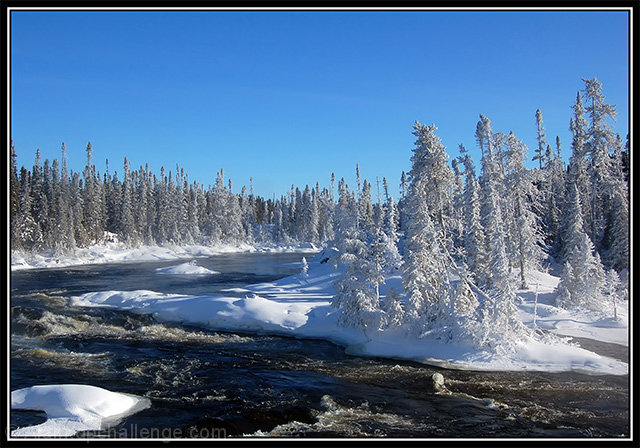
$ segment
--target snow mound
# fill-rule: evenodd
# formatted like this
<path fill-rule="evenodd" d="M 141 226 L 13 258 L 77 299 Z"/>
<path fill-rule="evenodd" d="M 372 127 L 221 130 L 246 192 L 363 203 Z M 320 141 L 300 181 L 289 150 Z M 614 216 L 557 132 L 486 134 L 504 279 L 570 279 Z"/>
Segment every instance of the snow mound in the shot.
<path fill-rule="evenodd" d="M 194 261 L 193 261 L 173 266 L 155 269 L 154 271 L 159 274 L 182 275 L 206 275 L 219 274 L 219 272 L 215 271 L 196 265 Z"/>
<path fill-rule="evenodd" d="M 39 385 L 12 391 L 11 396 L 11 409 L 44 411 L 48 418 L 43 424 L 19 428 L 11 432 L 11 436 L 23 437 L 36 436 L 40 437 L 71 436 L 80 431 L 99 430 L 108 425 L 116 423 L 123 418 L 150 406 L 150 400 L 134 395 L 114 392 L 101 388 L 89 385 L 69 384 L 61 385 Z"/>

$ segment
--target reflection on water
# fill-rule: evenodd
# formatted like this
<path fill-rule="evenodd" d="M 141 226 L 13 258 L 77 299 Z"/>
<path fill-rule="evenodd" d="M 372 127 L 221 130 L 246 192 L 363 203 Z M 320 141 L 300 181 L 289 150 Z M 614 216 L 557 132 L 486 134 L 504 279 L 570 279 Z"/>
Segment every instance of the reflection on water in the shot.
<path fill-rule="evenodd" d="M 451 371 L 413 363 L 347 356 L 342 348 L 324 341 L 219 332 L 156 321 L 150 316 L 103 308 L 80 308 L 69 305 L 68 297 L 91 291 L 149 289 L 163 293 L 214 294 L 222 290 L 274 279 L 297 271 L 285 265 L 301 260 L 302 254 L 237 254 L 198 259 L 196 264 L 221 273 L 217 275 L 191 277 L 154 274 L 154 268 L 169 266 L 177 262 L 135 263 L 15 272 L 11 279 L 11 390 L 46 383 L 80 383 L 145 396 L 153 402 L 151 407 L 124 420 L 116 427 L 78 437 L 228 437 L 244 435 L 278 437 L 629 437 L 629 376 L 591 376 L 574 373 L 514 373 Z M 43 421 L 39 412 L 11 412 L 11 425 L 31 425 Z M 613 356 L 628 356 L 626 350 L 600 343 L 597 349 Z M 436 371 L 444 375 L 446 390 L 438 392 L 433 389 L 432 376 Z"/>

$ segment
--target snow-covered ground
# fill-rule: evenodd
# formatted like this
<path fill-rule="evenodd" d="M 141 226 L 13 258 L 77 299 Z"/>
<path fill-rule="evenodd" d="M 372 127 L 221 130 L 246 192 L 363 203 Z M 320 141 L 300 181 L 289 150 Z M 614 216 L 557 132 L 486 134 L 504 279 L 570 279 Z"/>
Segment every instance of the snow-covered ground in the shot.
<path fill-rule="evenodd" d="M 586 350 L 561 338 L 544 342 L 532 339 L 520 343 L 512 354 L 490 353 L 476 346 L 443 342 L 431 337 L 411 338 L 399 330 L 389 330 L 367 334 L 355 329 L 342 327 L 337 324 L 338 312 L 329 305 L 335 292 L 333 282 L 343 273 L 326 260 L 332 253 L 324 251 L 309 261 L 308 275 L 298 274 L 272 282 L 253 285 L 228 291 L 246 296 L 242 298 L 222 296 L 196 296 L 160 293 L 146 290 L 128 291 L 102 291 L 89 293 L 73 298 L 73 303 L 80 306 L 107 306 L 152 314 L 160 320 L 181 322 L 219 330 L 245 331 L 283 335 L 302 338 L 320 338 L 345 346 L 348 353 L 359 355 L 411 360 L 451 368 L 481 370 L 564 371 L 576 371 L 604 374 L 628 374 L 628 364 Z M 554 306 L 557 278 L 543 272 L 533 272 L 528 278 L 530 289 L 518 291 L 520 316 L 525 324 L 531 327 L 535 325 L 561 335 L 588 337 L 602 341 L 623 344 L 628 344 L 628 301 L 617 305 L 619 321 L 603 314 L 575 312 L 560 309 Z M 400 276 L 391 276 L 380 290 L 383 295 L 390 286 L 401 291 Z"/>
<path fill-rule="evenodd" d="M 43 411 L 48 419 L 42 424 L 18 428 L 11 431 L 11 437 L 69 437 L 81 431 L 99 430 L 116 423 L 126 417 L 150 406 L 150 400 L 134 395 L 114 392 L 90 385 L 70 384 L 61 385 L 39 385 L 17 390 L 11 392 L 11 409 Z"/>
<path fill-rule="evenodd" d="M 533 272 L 526 275 L 529 289 L 518 291 L 518 295 L 523 299 L 523 303 L 519 305 L 520 317 L 529 327 L 533 326 L 534 312 L 536 317 L 535 323 L 538 328 L 552 331 L 557 334 L 567 336 L 592 339 L 604 342 L 628 346 L 629 340 L 629 327 L 628 323 L 629 309 L 629 301 L 623 301 L 617 304 L 616 309 L 617 320 L 614 319 L 613 304 L 607 304 L 605 312 L 598 312 L 566 310 L 554 306 L 556 295 L 555 290 L 560 278 L 541 272 Z M 538 298 L 536 306 L 536 288 L 538 293 Z"/>
<path fill-rule="evenodd" d="M 153 246 L 143 246 L 136 248 L 131 248 L 115 240 L 86 248 L 76 249 L 73 255 L 56 256 L 52 253 L 33 254 L 20 251 L 11 251 L 11 271 L 16 270 L 105 263 L 172 260 L 203 257 L 228 253 L 249 252 L 315 252 L 319 250 L 311 244 L 279 245 L 278 246 L 242 244 L 236 245 L 219 243 L 213 246 L 197 245 L 181 246 L 177 245 Z"/>

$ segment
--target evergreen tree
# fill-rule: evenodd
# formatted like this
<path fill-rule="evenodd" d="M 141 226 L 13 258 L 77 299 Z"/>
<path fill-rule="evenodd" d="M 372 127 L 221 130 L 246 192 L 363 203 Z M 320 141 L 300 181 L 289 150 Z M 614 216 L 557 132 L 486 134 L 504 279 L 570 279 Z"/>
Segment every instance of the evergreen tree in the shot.
<path fill-rule="evenodd" d="M 10 150 L 10 176 L 9 185 L 10 191 L 10 203 L 9 207 L 10 219 L 10 246 L 16 248 L 22 245 L 19 233 L 17 230 L 17 223 L 19 207 L 20 189 L 20 184 L 17 173 L 16 160 L 17 156 L 14 149 L 13 141 L 11 141 Z"/>
<path fill-rule="evenodd" d="M 624 174 L 622 162 L 622 157 L 621 142 L 618 142 L 612 160 L 612 169 L 611 184 L 609 187 L 609 197 L 610 209 L 607 218 L 607 231 L 609 247 L 608 257 L 610 265 L 614 267 L 618 272 L 627 271 L 629 266 L 630 246 L 630 238 L 629 234 L 630 226 L 630 220 L 629 216 L 630 210 L 628 185 L 624 179 Z"/>
<path fill-rule="evenodd" d="M 138 241 L 136 229 L 134 225 L 134 220 L 132 206 L 132 185 L 130 167 L 129 162 L 125 156 L 124 163 L 124 177 L 122 187 L 122 198 L 120 202 L 121 206 L 120 213 L 119 212 L 120 220 L 118 228 L 121 235 L 122 240 L 128 244 L 133 246 L 137 245 Z"/>
<path fill-rule="evenodd" d="M 416 121 L 413 132 L 418 138 L 411 158 L 412 166 L 409 176 L 410 180 L 409 191 L 406 198 L 408 211 L 406 229 L 403 271 L 402 273 L 403 287 L 407 295 L 405 310 L 405 319 L 411 331 L 421 333 L 426 330 L 437 328 L 440 320 L 449 312 L 450 288 L 445 246 L 446 229 L 444 222 L 445 205 L 448 197 L 447 192 L 452 176 L 446 164 L 446 158 L 440 139 L 435 135 L 436 125 L 425 126 Z M 439 227 L 434 226 L 433 217 L 438 221 Z"/>
<path fill-rule="evenodd" d="M 464 252 L 466 256 L 465 261 L 468 267 L 470 273 L 478 282 L 484 282 L 487 270 L 486 261 L 487 257 L 484 233 L 484 228 L 482 227 L 480 211 L 481 206 L 480 201 L 480 187 L 476 177 L 474 164 L 464 146 L 460 145 L 461 152 L 465 169 L 465 184 L 463 197 L 464 223 L 464 233 L 463 238 Z"/>
<path fill-rule="evenodd" d="M 575 185 L 570 185 L 564 231 L 565 251 L 561 279 L 557 289 L 558 294 L 557 299 L 558 305 L 567 308 L 574 308 L 596 310 L 601 310 L 604 302 L 602 292 L 605 280 L 605 274 L 598 254 L 594 252 L 594 246 L 583 228 L 582 213 L 579 194 Z"/>
<path fill-rule="evenodd" d="M 36 251 L 40 250 L 43 244 L 41 231 L 40 227 L 33 217 L 32 212 L 31 181 L 30 173 L 23 167 L 20 174 L 20 187 L 15 224 L 15 230 L 19 243 L 15 245 L 17 249 L 31 250 Z"/>
<path fill-rule="evenodd" d="M 591 219 L 590 239 L 598 250 L 603 249 L 603 240 L 605 235 L 606 215 L 611 212 L 611 205 L 609 201 L 609 188 L 613 183 L 610 149 L 615 143 L 615 136 L 607 120 L 615 120 L 616 116 L 615 106 L 606 104 L 601 90 L 602 86 L 596 77 L 592 79 L 582 79 L 585 83 L 585 98 L 589 103 L 586 109 L 590 119 L 590 124 L 586 134 L 585 149 L 590 162 L 589 171 L 591 182 L 591 195 L 590 199 Z"/>
<path fill-rule="evenodd" d="M 456 251 L 461 248 L 464 231 L 464 188 L 463 173 L 460 167 L 460 163 L 463 162 L 461 158 L 454 158 L 451 163 L 451 165 L 454 177 L 453 187 L 452 210 L 452 220 L 453 244 Z"/>
<path fill-rule="evenodd" d="M 385 253 L 385 257 L 389 271 L 392 272 L 400 267 L 402 263 L 402 258 L 399 253 L 397 245 L 399 240 L 397 232 L 398 225 L 397 221 L 398 209 L 392 197 L 388 195 L 385 216 L 382 229 L 384 233 Z"/>
<path fill-rule="evenodd" d="M 374 224 L 373 214 L 373 207 L 371 193 L 371 184 L 365 179 L 361 190 L 358 196 L 358 212 L 359 226 L 364 229 L 371 230 Z"/>
<path fill-rule="evenodd" d="M 337 294 L 333 297 L 332 306 L 340 311 L 338 322 L 342 326 L 359 328 L 366 334 L 380 329 L 382 322 L 382 317 L 377 286 L 383 278 L 381 270 L 373 254 L 365 240 L 366 236 L 364 231 L 356 228 L 351 228 L 341 235 L 342 240 L 340 244 L 341 250 L 339 262 L 346 266 L 344 274 L 335 283 Z"/>
<path fill-rule="evenodd" d="M 227 241 L 234 243 L 242 242 L 244 233 L 241 220 L 241 211 L 239 197 L 233 193 L 231 178 L 228 183 L 228 191 L 226 211 L 225 215 L 226 227 L 224 233 Z"/>
<path fill-rule="evenodd" d="M 303 240 L 307 242 L 316 243 L 319 241 L 318 222 L 318 212 L 317 201 L 312 196 L 309 185 L 306 185 L 302 198 L 302 205 L 301 210 L 302 218 L 301 222 L 303 234 Z"/>
<path fill-rule="evenodd" d="M 507 226 L 513 246 L 509 254 L 511 259 L 515 261 L 520 272 L 520 287 L 523 289 L 527 288 L 525 273 L 527 268 L 537 268 L 543 256 L 541 248 L 542 238 L 537 219 L 532 208 L 529 198 L 535 194 L 529 170 L 524 167 L 525 153 L 526 149 L 524 144 L 511 132 L 506 140 L 508 151 L 506 166 L 507 174 L 505 191 L 508 192 L 508 200 L 511 206 L 511 212 Z"/>
<path fill-rule="evenodd" d="M 532 160 L 534 161 L 538 160 L 539 164 L 539 168 L 542 172 L 542 169 L 545 164 L 545 156 L 547 144 L 545 130 L 543 124 L 542 112 L 538 108 L 536 111 L 537 139 L 538 145 L 536 150 L 535 155 Z"/>
<path fill-rule="evenodd" d="M 83 198 L 83 224 L 88 244 L 92 244 L 96 243 L 102 238 L 104 229 L 103 218 L 100 213 L 101 203 L 99 188 L 95 178 L 95 167 L 92 163 L 92 154 L 93 150 L 91 142 L 88 142 L 86 149 L 87 157 L 87 163 L 83 172 L 84 188 L 82 188 Z"/>
<path fill-rule="evenodd" d="M 489 292 L 484 301 L 480 303 L 479 311 L 484 333 L 483 339 L 484 343 L 495 348 L 503 347 L 498 342 L 519 338 L 526 332 L 522 324 L 518 319 L 515 304 L 516 297 L 510 283 L 509 266 L 507 255 L 506 232 L 502 208 L 501 194 L 504 188 L 502 168 L 496 159 L 498 155 L 494 150 L 494 144 L 490 120 L 482 115 L 477 127 L 476 136 L 483 152 L 482 161 L 482 172 L 481 219 L 485 231 L 486 259 L 487 275 L 484 283 Z"/>
<path fill-rule="evenodd" d="M 391 287 L 387 289 L 386 294 L 383 298 L 381 304 L 381 308 L 384 313 L 382 324 L 384 328 L 398 328 L 402 326 L 404 319 L 404 311 L 400 297 L 396 289 Z"/>
<path fill-rule="evenodd" d="M 40 150 L 37 148 L 35 162 L 30 180 L 31 193 L 31 201 L 30 199 L 31 208 L 30 215 L 39 229 L 37 233 L 38 237 L 38 241 L 34 248 L 36 250 L 40 250 L 51 247 L 49 212 L 49 202 L 45 192 L 44 171 L 42 165 Z"/>

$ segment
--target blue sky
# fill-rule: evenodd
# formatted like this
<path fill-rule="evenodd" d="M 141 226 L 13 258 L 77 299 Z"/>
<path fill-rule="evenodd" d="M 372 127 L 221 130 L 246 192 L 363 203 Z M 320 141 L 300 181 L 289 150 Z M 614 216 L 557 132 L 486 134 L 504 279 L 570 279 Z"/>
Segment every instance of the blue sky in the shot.
<path fill-rule="evenodd" d="M 529 158 L 536 143 L 535 110 L 541 108 L 550 144 L 558 134 L 563 142 L 565 162 L 570 152 L 569 118 L 576 92 L 584 87 L 581 77 L 600 79 L 607 102 L 617 105 L 618 119 L 613 128 L 625 138 L 628 131 L 629 72 L 627 11 L 450 12 L 440 11 L 247 12 L 215 11 L 198 12 L 12 11 L 11 16 L 11 132 L 18 157 L 18 166 L 33 166 L 36 147 L 46 159 L 60 158 L 60 144 L 65 141 L 70 168 L 81 172 L 86 160 L 85 146 L 92 141 L 96 168 L 104 173 L 106 158 L 111 172 L 121 173 L 125 155 L 135 169 L 146 162 L 157 175 L 161 166 L 174 172 L 177 163 L 187 171 L 190 181 L 211 185 L 222 167 L 237 191 L 254 177 L 254 192 L 268 198 L 286 193 L 292 184 L 329 186 L 331 172 L 355 186 L 355 163 L 359 163 L 362 176 L 375 184 L 376 176 L 386 176 L 396 197 L 401 171 L 409 171 L 414 121 L 438 125 L 438 133 L 451 156 L 457 156 L 460 142 L 477 155 L 474 133 L 480 112 L 491 119 L 494 131 L 513 132 L 529 146 Z"/>

